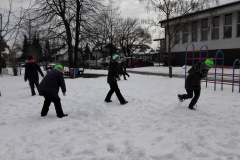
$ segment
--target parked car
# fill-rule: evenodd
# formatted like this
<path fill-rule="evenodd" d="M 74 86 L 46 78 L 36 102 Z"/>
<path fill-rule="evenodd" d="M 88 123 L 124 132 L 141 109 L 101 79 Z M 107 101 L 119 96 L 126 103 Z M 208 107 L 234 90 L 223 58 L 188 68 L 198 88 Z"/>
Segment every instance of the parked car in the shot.
<path fill-rule="evenodd" d="M 136 58 L 132 59 L 132 66 L 135 67 L 141 67 L 150 66 L 154 66 L 154 63 L 150 62 L 151 61 L 147 61 L 144 59 L 143 59 Z M 131 59 L 128 63 L 128 66 L 131 66 Z"/>
<path fill-rule="evenodd" d="M 54 63 L 49 63 L 48 62 L 47 67 L 46 69 L 46 65 L 43 65 L 44 70 L 52 70 L 54 67 L 55 66 L 57 65 Z"/>
<path fill-rule="evenodd" d="M 89 61 L 90 63 L 90 68 L 93 69 L 101 69 L 102 67 L 100 63 L 98 62 L 95 61 L 97 60 L 87 60 L 84 64 L 84 68 L 89 68 Z"/>
<path fill-rule="evenodd" d="M 107 56 L 109 57 L 106 57 L 105 61 L 107 65 L 108 66 L 110 62 L 111 58 L 111 56 Z"/>

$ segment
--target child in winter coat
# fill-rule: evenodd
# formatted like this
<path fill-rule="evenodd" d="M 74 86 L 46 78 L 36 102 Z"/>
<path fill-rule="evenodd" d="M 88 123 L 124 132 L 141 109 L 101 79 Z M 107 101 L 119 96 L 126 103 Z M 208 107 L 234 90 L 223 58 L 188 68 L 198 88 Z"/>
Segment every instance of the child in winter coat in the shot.
<path fill-rule="evenodd" d="M 41 82 L 39 86 L 39 88 L 42 92 L 43 95 L 45 99 L 41 113 L 42 118 L 43 117 L 47 115 L 51 102 L 53 102 L 55 106 L 56 114 L 57 112 L 57 117 L 61 118 L 69 115 L 65 114 L 64 115 L 61 105 L 61 100 L 58 95 L 59 89 L 60 86 L 63 93 L 63 96 L 66 96 L 66 89 L 65 82 L 63 76 L 63 67 L 59 64 L 54 67 L 54 69 L 50 72 L 49 72 Z"/>
<path fill-rule="evenodd" d="M 189 109 L 194 110 L 195 110 L 194 106 L 197 102 L 200 96 L 201 86 L 201 79 L 203 79 L 207 76 L 209 69 L 211 69 L 214 65 L 213 60 L 211 59 L 207 59 L 206 61 L 204 60 L 200 61 L 193 66 L 192 67 L 188 72 L 189 74 L 186 80 L 185 84 L 185 88 L 187 92 L 187 94 L 178 95 L 179 101 L 181 102 L 185 100 L 185 99 L 189 99 L 193 97 L 188 107 Z M 194 98 L 193 95 L 193 91 L 194 93 Z"/>
<path fill-rule="evenodd" d="M 119 89 L 117 84 L 117 80 L 116 79 L 118 74 L 125 74 L 121 68 L 118 63 L 119 63 L 120 59 L 119 55 L 115 54 L 112 55 L 112 60 L 110 60 L 108 74 L 107 81 L 110 87 L 110 90 L 107 95 L 105 99 L 105 102 L 110 103 L 108 102 L 112 102 L 111 97 L 114 92 L 115 92 L 121 104 L 123 105 L 129 102 L 125 100 L 122 95 Z"/>
<path fill-rule="evenodd" d="M 40 96 L 42 96 L 42 94 L 40 90 L 38 89 L 39 83 L 39 79 L 38 72 L 40 73 L 43 78 L 44 76 L 44 75 L 40 67 L 34 60 L 32 56 L 29 56 L 29 61 L 27 61 L 25 68 L 25 72 L 24 79 L 25 83 L 28 79 L 30 85 L 32 96 L 35 96 L 36 94 L 34 88 L 34 83 L 38 91 Z"/>

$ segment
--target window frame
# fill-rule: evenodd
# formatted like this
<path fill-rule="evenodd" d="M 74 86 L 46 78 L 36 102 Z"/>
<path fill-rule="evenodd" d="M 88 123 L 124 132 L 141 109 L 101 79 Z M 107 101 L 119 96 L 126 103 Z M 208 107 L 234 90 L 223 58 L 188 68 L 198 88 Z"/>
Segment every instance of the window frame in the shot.
<path fill-rule="evenodd" d="M 188 43 L 188 33 L 189 31 L 188 32 L 189 24 L 188 23 L 184 23 L 183 26 L 183 38 L 182 43 Z M 185 42 L 185 37 L 187 40 Z M 186 29 L 186 30 L 185 31 L 185 29 Z M 186 37 L 187 37 L 187 38 L 186 38 Z"/>
<path fill-rule="evenodd" d="M 238 11 L 237 25 L 237 37 L 240 37 L 240 11 Z"/>
<path fill-rule="evenodd" d="M 233 22 L 232 24 L 233 20 L 232 22 L 233 18 L 233 14 L 231 13 L 227 14 L 225 14 L 224 25 L 224 33 L 223 31 L 224 35 L 224 39 L 228 38 L 232 38 L 232 26 Z M 225 31 L 227 26 L 228 28 L 230 26 L 231 28 L 231 36 L 230 37 L 226 37 L 226 31 Z M 227 25 L 226 24 L 227 20 L 226 22 L 226 17 L 228 16 L 231 15 L 231 25 Z"/>
<path fill-rule="evenodd" d="M 218 27 L 215 26 L 214 28 L 214 23 L 213 23 L 212 24 L 212 36 L 211 34 L 212 40 L 220 39 L 219 38 L 219 32 L 220 20 L 220 16 L 217 16 L 213 17 L 213 21 L 214 22 L 214 19 L 217 18 L 218 18 Z M 214 38 L 213 33 L 214 33 L 214 29 L 217 29 L 218 33 L 218 34 L 217 38 Z"/>
<path fill-rule="evenodd" d="M 208 18 L 204 19 L 202 19 L 201 32 L 201 41 L 207 41 L 208 40 Z M 204 21 L 207 21 L 206 24 L 207 22 L 206 28 L 203 28 L 203 25 Z M 205 30 L 206 36 L 205 34 L 206 38 L 207 39 L 203 39 L 204 35 L 203 37 L 203 33 Z"/>
<path fill-rule="evenodd" d="M 175 44 L 179 44 L 180 43 L 180 25 L 177 25 L 175 30 L 176 30 L 176 32 L 175 32 Z M 179 30 L 177 31 L 177 30 Z M 178 36 L 178 37 L 177 37 Z M 178 39 L 177 39 L 178 38 Z"/>
<path fill-rule="evenodd" d="M 192 42 L 197 42 L 198 40 L 198 21 L 193 21 L 192 24 Z M 196 24 L 196 28 L 193 27 L 195 27 L 194 24 Z M 193 36 L 196 35 L 196 37 Z M 196 39 L 197 40 L 194 39 L 195 37 Z M 196 30 L 195 31 L 195 29 L 196 29 Z"/>

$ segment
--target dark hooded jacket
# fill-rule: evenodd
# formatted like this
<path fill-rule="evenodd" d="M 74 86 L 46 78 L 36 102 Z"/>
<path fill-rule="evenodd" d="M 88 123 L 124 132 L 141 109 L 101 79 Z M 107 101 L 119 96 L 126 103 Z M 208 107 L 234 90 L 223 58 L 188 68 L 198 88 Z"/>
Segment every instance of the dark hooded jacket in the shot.
<path fill-rule="evenodd" d="M 116 78 L 118 74 L 124 74 L 124 71 L 123 73 L 122 69 L 118 63 L 112 60 L 110 60 L 108 72 L 107 82 L 110 84 L 117 83 L 117 82 Z"/>
<path fill-rule="evenodd" d="M 55 97 L 59 96 L 58 95 L 59 89 L 60 86 L 63 93 L 67 92 L 66 91 L 66 89 L 65 82 L 63 77 L 63 73 L 57 71 L 57 70 L 53 70 L 47 74 L 43 79 L 40 84 L 39 87 L 40 90 L 48 92 Z"/>
<path fill-rule="evenodd" d="M 186 79 L 185 86 L 186 90 L 201 90 L 201 83 L 200 83 L 202 79 L 206 78 L 207 74 L 208 74 L 208 70 L 205 69 L 205 61 L 203 60 L 201 61 L 200 61 L 193 66 L 192 67 L 188 72 L 189 75 L 188 76 Z"/>
<path fill-rule="evenodd" d="M 43 78 L 44 76 L 44 75 L 39 65 L 32 59 L 33 60 L 29 60 L 26 64 L 25 69 L 25 74 L 24 78 L 25 82 L 27 80 L 30 80 L 28 81 L 39 79 L 38 72 L 40 73 Z"/>

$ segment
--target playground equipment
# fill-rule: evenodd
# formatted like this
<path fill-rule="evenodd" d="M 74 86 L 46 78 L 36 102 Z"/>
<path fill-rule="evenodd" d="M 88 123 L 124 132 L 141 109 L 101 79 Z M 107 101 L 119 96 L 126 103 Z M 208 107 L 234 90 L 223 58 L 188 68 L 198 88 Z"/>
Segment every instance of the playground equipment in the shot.
<path fill-rule="evenodd" d="M 239 86 L 239 94 L 240 92 L 240 78 L 238 84 L 236 83 L 238 82 L 234 82 L 234 77 L 240 77 L 240 74 L 239 76 L 235 76 L 234 72 L 235 68 L 235 63 L 238 62 L 240 63 L 240 60 L 235 60 L 233 67 L 229 66 L 224 66 L 224 55 L 222 51 L 220 49 L 215 55 L 215 72 L 213 73 L 209 72 L 208 75 L 213 75 L 214 75 L 214 80 L 208 80 L 208 76 L 207 76 L 205 80 L 202 80 L 202 82 L 206 82 L 206 86 L 207 88 L 207 83 L 214 83 L 214 91 L 216 91 L 216 84 L 221 84 L 221 90 L 223 90 L 223 84 L 228 85 L 232 85 L 232 93 L 234 90 L 234 85 Z M 190 43 L 186 46 L 185 59 L 185 79 L 186 81 L 187 65 L 187 60 L 192 60 L 192 67 L 194 64 L 194 60 L 200 59 L 199 60 L 199 61 L 202 60 L 207 59 L 209 58 L 209 54 L 208 47 L 205 45 L 203 45 L 200 49 L 200 51 L 195 51 L 194 49 L 194 45 L 191 43 Z M 225 68 L 233 68 L 233 74 L 225 74 L 223 73 L 224 69 Z M 232 82 L 230 81 L 223 81 L 223 77 L 225 76 L 228 77 L 232 77 Z M 206 52 L 207 53 L 207 57 L 205 58 L 201 58 L 202 52 Z M 191 53 L 192 52 L 193 56 L 193 58 L 187 58 L 187 53 Z M 188 50 L 188 46 L 191 44 L 193 48 L 193 51 L 189 51 Z M 194 53 L 199 52 L 199 58 L 194 58 L 194 57 Z M 222 60 L 222 65 L 220 66 L 217 65 L 217 60 Z M 216 70 L 218 68 L 222 68 L 222 73 L 217 73 Z M 217 57 L 220 52 L 222 56 L 222 58 L 217 58 Z M 221 81 L 217 80 L 217 76 L 221 76 Z M 207 50 L 202 51 L 203 47 L 206 47 Z"/>
<path fill-rule="evenodd" d="M 235 67 L 236 62 L 239 62 L 240 65 L 240 60 L 238 59 L 237 58 L 234 62 L 233 67 L 233 75 L 232 84 L 236 84 L 234 81 L 235 73 L 234 75 Z M 239 76 L 235 76 L 238 77 L 239 77 L 239 82 L 237 86 L 239 86 L 239 94 L 240 92 L 240 74 L 239 72 Z M 234 85 L 232 85 L 232 92 L 234 92 Z"/>

